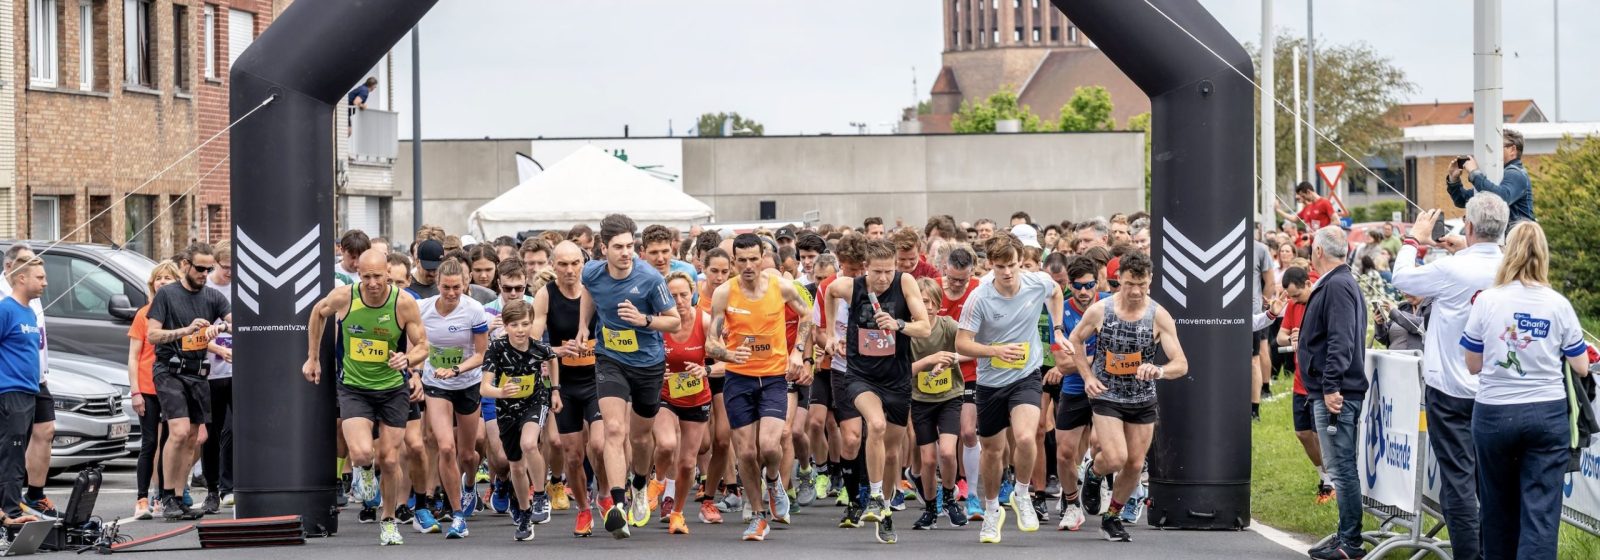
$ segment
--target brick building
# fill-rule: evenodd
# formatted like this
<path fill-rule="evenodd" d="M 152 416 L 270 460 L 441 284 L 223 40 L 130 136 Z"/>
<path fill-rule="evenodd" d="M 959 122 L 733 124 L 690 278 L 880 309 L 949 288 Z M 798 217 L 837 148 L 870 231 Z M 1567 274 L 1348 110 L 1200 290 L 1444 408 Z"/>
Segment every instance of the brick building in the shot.
<path fill-rule="evenodd" d="M 0 15 L 0 69 L 9 85 L 0 91 L 0 237 L 118 244 L 152 257 L 167 256 L 192 240 L 218 242 L 228 236 L 231 220 L 228 134 L 220 134 L 229 123 L 229 71 L 234 61 L 292 0 L 16 0 Z M 387 224 L 387 197 L 392 197 L 392 163 L 397 143 L 397 117 L 387 110 L 392 91 L 385 82 L 374 97 L 352 131 L 341 107 L 338 113 L 336 168 L 341 222 L 381 232 Z M 371 73 L 387 83 L 388 59 Z"/>
<path fill-rule="evenodd" d="M 1130 117 L 1150 110 L 1149 99 L 1084 34 L 1047 0 L 940 0 L 943 6 L 944 35 L 943 66 L 931 90 L 931 114 L 919 116 L 923 133 L 951 132 L 950 121 L 963 101 L 980 102 L 1004 87 L 1018 93 L 1019 101 L 1048 123 L 1058 120 L 1060 109 L 1081 85 L 1106 87 L 1113 101 L 1113 118 L 1120 129 Z"/>

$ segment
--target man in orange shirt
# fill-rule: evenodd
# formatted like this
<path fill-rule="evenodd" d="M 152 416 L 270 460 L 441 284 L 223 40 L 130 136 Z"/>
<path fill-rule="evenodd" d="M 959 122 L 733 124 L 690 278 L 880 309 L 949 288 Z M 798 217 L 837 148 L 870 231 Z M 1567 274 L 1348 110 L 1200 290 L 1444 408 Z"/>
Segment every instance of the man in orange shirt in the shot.
<path fill-rule="evenodd" d="M 788 400 L 786 380 L 809 385 L 811 359 L 809 354 L 812 325 L 808 308 L 793 282 L 761 271 L 765 246 L 755 234 L 741 234 L 734 239 L 734 265 L 738 272 L 738 280 L 718 286 L 712 297 L 712 328 L 707 340 L 707 356 L 728 364 L 722 397 L 747 498 L 757 507 L 742 539 L 761 542 L 770 530 L 768 519 L 789 523 L 789 499 L 782 485 L 784 469 L 781 463 Z M 795 347 L 791 350 L 786 340 L 785 307 L 800 316 Z M 761 478 L 765 478 L 765 509 L 762 505 Z"/>

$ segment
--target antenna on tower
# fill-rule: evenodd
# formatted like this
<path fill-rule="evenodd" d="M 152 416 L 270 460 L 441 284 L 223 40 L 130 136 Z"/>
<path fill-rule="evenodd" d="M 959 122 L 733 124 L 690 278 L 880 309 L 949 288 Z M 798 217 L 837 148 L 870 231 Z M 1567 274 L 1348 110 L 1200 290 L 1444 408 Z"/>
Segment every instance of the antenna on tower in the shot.
<path fill-rule="evenodd" d="M 917 79 L 915 67 L 911 66 L 912 78 L 912 102 L 913 114 L 914 116 L 919 113 L 920 98 L 917 83 Z"/>

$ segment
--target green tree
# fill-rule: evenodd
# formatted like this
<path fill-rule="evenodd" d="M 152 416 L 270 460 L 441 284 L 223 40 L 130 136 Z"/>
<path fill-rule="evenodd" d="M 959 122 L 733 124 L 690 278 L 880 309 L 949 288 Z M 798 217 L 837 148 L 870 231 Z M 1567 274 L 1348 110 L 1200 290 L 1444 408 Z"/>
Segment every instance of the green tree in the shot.
<path fill-rule="evenodd" d="M 1600 190 L 1594 186 L 1600 183 L 1600 137 L 1577 139 L 1567 137 L 1555 153 L 1540 160 L 1532 176 L 1542 201 L 1559 201 L 1560 211 L 1541 213 L 1540 224 L 1546 233 L 1551 258 L 1550 269 L 1552 286 L 1569 299 L 1580 317 L 1589 318 L 1600 316 L 1600 228 L 1594 224 L 1600 223 Z"/>
<path fill-rule="evenodd" d="M 747 135 L 762 136 L 764 133 L 764 125 L 742 116 L 736 112 L 731 113 L 705 113 L 699 119 L 697 125 L 698 136 L 705 137 L 723 137 L 724 123 L 731 119 L 731 129 L 735 135 L 746 135 L 737 132 L 748 128 L 751 132 Z"/>
<path fill-rule="evenodd" d="M 1040 118 L 1026 105 L 1019 103 L 1018 96 L 1010 86 L 1005 86 L 982 103 L 976 104 L 964 101 L 952 120 L 952 131 L 959 133 L 987 133 L 996 131 L 996 122 L 1003 120 L 1019 120 L 1022 132 L 1037 132 L 1044 129 Z"/>
<path fill-rule="evenodd" d="M 1127 123 L 1126 130 L 1144 132 L 1145 192 L 1146 210 L 1148 210 L 1151 198 L 1151 167 L 1150 158 L 1152 141 L 1150 133 L 1151 129 L 1151 113 L 1147 112 L 1130 117 Z"/>
<path fill-rule="evenodd" d="M 1115 129 L 1115 122 L 1112 117 L 1113 105 L 1109 92 L 1102 86 L 1083 86 L 1075 89 L 1073 97 L 1061 108 L 1057 126 L 1058 130 L 1069 132 L 1107 131 Z"/>
<path fill-rule="evenodd" d="M 1353 173 L 1363 173 L 1357 159 L 1376 155 L 1390 161 L 1398 161 L 1400 129 L 1385 122 L 1385 117 L 1405 94 L 1415 93 L 1415 86 L 1392 60 L 1379 54 L 1365 43 L 1341 44 L 1318 41 L 1316 48 L 1315 79 L 1316 127 L 1326 138 L 1316 137 L 1316 152 L 1320 161 L 1343 161 Z M 1301 68 L 1302 81 L 1306 79 L 1305 64 L 1306 39 L 1280 31 L 1275 48 L 1275 96 L 1278 101 L 1276 119 L 1276 164 L 1280 187 L 1286 199 L 1295 168 L 1294 126 L 1304 127 L 1290 110 L 1294 103 L 1293 79 L 1294 65 L 1292 50 L 1297 47 L 1302 51 Z M 1259 69 L 1259 48 L 1246 45 Z M 1307 169 L 1308 178 L 1315 173 Z M 1259 108 L 1259 89 L 1256 98 Z"/>

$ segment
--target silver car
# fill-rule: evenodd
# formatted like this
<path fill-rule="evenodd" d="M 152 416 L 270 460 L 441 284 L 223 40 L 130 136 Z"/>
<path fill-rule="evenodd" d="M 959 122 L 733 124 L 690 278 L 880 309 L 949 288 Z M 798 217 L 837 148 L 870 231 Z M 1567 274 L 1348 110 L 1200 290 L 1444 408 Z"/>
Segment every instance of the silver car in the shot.
<path fill-rule="evenodd" d="M 127 455 L 127 442 L 131 427 L 131 418 L 126 414 L 122 394 L 117 388 L 92 376 L 75 372 L 70 365 L 58 369 L 53 366 L 46 380 L 55 402 L 56 427 L 51 456 L 49 473 L 53 476 L 74 467 L 115 459 Z"/>
<path fill-rule="evenodd" d="M 51 373 L 63 370 L 97 379 L 110 385 L 118 392 L 120 409 L 125 412 L 131 422 L 125 446 L 128 454 L 138 454 L 142 434 L 139 421 L 132 408 L 131 394 L 126 365 L 98 358 L 72 353 L 59 351 L 52 348 L 48 355 L 49 365 Z"/>

